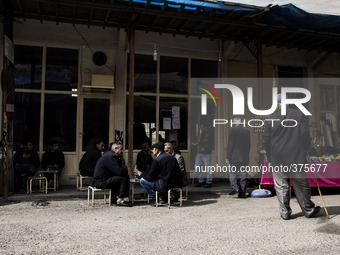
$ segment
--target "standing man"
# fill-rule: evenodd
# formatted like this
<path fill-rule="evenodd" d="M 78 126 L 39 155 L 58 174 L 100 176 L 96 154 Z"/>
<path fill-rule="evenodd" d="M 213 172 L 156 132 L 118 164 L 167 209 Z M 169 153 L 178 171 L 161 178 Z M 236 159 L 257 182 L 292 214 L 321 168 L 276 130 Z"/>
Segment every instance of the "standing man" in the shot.
<path fill-rule="evenodd" d="M 94 145 L 90 146 L 86 152 L 83 156 L 79 164 L 79 167 L 81 175 L 86 176 L 93 176 L 94 169 L 95 167 L 97 162 L 102 155 L 102 151 L 104 150 L 105 145 L 102 139 L 98 138 L 97 139 Z"/>
<path fill-rule="evenodd" d="M 159 142 L 152 145 L 152 150 L 155 157 L 152 163 L 150 172 L 142 172 L 136 169 L 134 171 L 135 174 L 141 177 L 140 184 L 145 190 L 148 194 L 151 200 L 156 200 L 155 191 L 158 191 L 160 194 L 159 203 L 164 204 L 167 200 L 167 191 L 172 188 L 182 188 L 182 178 L 181 171 L 176 159 L 172 156 L 164 152 L 164 143 Z"/>
<path fill-rule="evenodd" d="M 231 128 L 228 140 L 226 162 L 227 165 L 236 166 L 237 172 L 230 171 L 229 174 L 230 183 L 231 191 L 228 195 L 232 195 L 238 192 L 238 198 L 246 198 L 247 173 L 244 171 L 240 171 L 241 166 L 247 166 L 249 163 L 250 141 L 250 132 L 245 128 L 241 125 L 242 123 L 240 118 L 234 118 L 233 122 L 236 126 Z M 237 173 L 239 174 L 240 180 L 240 185 L 238 185 L 237 180 Z"/>
<path fill-rule="evenodd" d="M 130 180 L 129 177 L 127 167 L 122 157 L 123 153 L 123 150 L 121 142 L 116 142 L 112 145 L 112 149 L 104 154 L 98 161 L 95 167 L 93 177 L 93 183 L 96 188 L 105 189 L 111 189 L 114 196 L 118 195 L 118 198 L 116 202 L 117 206 L 132 206 L 132 204 L 128 201 Z"/>
<path fill-rule="evenodd" d="M 315 205 L 311 200 L 311 193 L 309 184 L 304 171 L 300 172 L 298 171 L 294 172 L 294 165 L 307 163 L 305 158 L 310 147 L 310 138 L 308 125 L 305 116 L 300 110 L 296 109 L 287 108 L 286 115 L 281 115 L 281 96 L 278 94 L 278 105 L 276 110 L 266 121 L 265 135 L 264 140 L 267 156 L 273 167 L 281 167 L 285 166 L 293 170 L 289 172 L 279 171 L 273 171 L 274 183 L 279 204 L 280 214 L 284 220 L 288 220 L 292 212 L 290 205 L 290 189 L 289 178 L 291 179 L 297 200 L 305 216 L 308 218 L 312 217 L 320 212 L 321 208 Z M 286 127 L 280 124 L 285 120 L 285 126 L 295 126 L 293 127 Z"/>
<path fill-rule="evenodd" d="M 203 123 L 202 122 L 200 126 L 201 132 L 201 133 L 198 145 L 198 152 L 195 158 L 195 172 L 196 170 L 198 180 L 198 184 L 196 184 L 196 187 L 204 186 L 206 188 L 211 188 L 212 186 L 212 174 L 210 169 L 211 159 L 211 153 L 213 149 L 213 137 L 209 131 L 207 125 Z M 203 172 L 201 168 L 201 166 L 204 164 L 207 175 L 206 178 L 206 183 L 204 178 L 203 177 Z M 199 169 L 198 172 L 196 169 Z"/>

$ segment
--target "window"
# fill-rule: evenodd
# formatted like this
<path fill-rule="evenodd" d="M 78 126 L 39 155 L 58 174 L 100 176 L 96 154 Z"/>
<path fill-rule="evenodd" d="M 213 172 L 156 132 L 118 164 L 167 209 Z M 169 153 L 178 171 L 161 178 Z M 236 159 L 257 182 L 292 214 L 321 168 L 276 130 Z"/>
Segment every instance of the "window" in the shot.
<path fill-rule="evenodd" d="M 78 50 L 67 49 L 57 48 L 47 48 L 46 59 L 46 66 L 45 89 L 48 90 L 63 90 L 70 91 L 74 88 L 77 88 L 78 80 Z"/>
<path fill-rule="evenodd" d="M 27 139 L 31 140 L 38 150 L 39 142 L 40 118 L 41 94 L 37 93 L 27 93 L 15 92 L 15 105 L 14 128 L 14 132 L 13 136 L 14 140 L 14 150 L 17 150 L 19 146 L 23 144 Z"/>
<path fill-rule="evenodd" d="M 44 145 L 48 145 L 51 140 L 55 140 L 59 142 L 64 152 L 65 151 L 75 151 L 76 139 L 76 124 L 77 98 L 70 95 L 60 94 L 45 94 L 45 103 L 44 126 Z"/>
<path fill-rule="evenodd" d="M 15 69 L 14 73 L 15 81 L 15 88 L 32 89 L 41 89 L 41 84 L 42 62 L 42 47 L 15 45 Z"/>
<path fill-rule="evenodd" d="M 83 137 L 82 150 L 85 151 L 87 146 L 92 139 L 96 137 L 103 139 L 106 146 L 108 146 L 109 134 L 109 118 L 110 100 L 106 99 L 100 99 L 84 98 L 84 110 L 83 121 Z"/>
<path fill-rule="evenodd" d="M 160 91 L 161 93 L 184 94 L 188 94 L 188 60 L 184 58 L 169 57 L 165 57 L 161 56 L 160 59 Z"/>

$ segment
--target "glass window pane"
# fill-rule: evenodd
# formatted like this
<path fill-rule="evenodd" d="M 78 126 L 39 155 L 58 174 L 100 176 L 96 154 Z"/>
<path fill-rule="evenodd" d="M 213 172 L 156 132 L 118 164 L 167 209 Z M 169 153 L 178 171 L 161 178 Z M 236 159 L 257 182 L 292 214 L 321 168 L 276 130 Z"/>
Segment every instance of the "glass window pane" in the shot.
<path fill-rule="evenodd" d="M 55 140 L 59 142 L 64 152 L 65 151 L 75 151 L 76 145 L 76 128 L 77 98 L 70 95 L 58 94 L 46 94 L 45 97 L 44 127 L 44 145 L 48 145 L 51 140 Z"/>
<path fill-rule="evenodd" d="M 218 77 L 218 62 L 216 61 L 208 60 L 192 59 L 191 62 L 191 77 L 196 78 L 214 78 Z"/>
<path fill-rule="evenodd" d="M 134 130 L 133 134 L 134 138 L 134 149 L 141 149 L 141 145 L 146 142 L 151 143 L 156 142 L 156 131 L 155 133 L 156 127 L 156 97 L 148 96 L 134 96 Z M 128 145 L 128 132 L 129 100 L 129 96 L 127 96 L 126 127 L 126 149 Z"/>
<path fill-rule="evenodd" d="M 15 69 L 14 73 L 15 83 L 15 88 L 36 89 L 41 89 L 41 81 L 42 59 L 42 47 L 15 45 Z"/>
<path fill-rule="evenodd" d="M 178 149 L 187 149 L 188 125 L 188 102 L 187 98 L 162 97 L 160 99 L 160 121 L 159 126 L 160 133 L 165 141 L 170 141 L 175 140 L 178 145 Z"/>
<path fill-rule="evenodd" d="M 82 150 L 85 151 L 88 144 L 98 137 L 104 140 L 105 146 L 109 146 L 109 119 L 110 99 L 99 99 L 85 98 L 84 101 L 83 127 L 83 133 Z"/>
<path fill-rule="evenodd" d="M 187 94 L 188 92 L 188 60 L 184 58 L 169 57 L 161 56 L 160 59 L 160 93 Z"/>
<path fill-rule="evenodd" d="M 156 92 L 157 78 L 157 61 L 154 61 L 152 55 L 145 55 L 135 54 L 135 76 L 134 87 L 135 87 L 134 91 L 137 92 Z M 128 57 L 127 80 L 127 91 L 129 91 L 129 54 Z"/>
<path fill-rule="evenodd" d="M 35 146 L 38 150 L 39 142 L 40 115 L 41 95 L 36 93 L 27 93 L 15 92 L 15 104 L 14 127 L 14 132 L 13 136 L 14 142 L 14 150 L 17 150 L 18 146 L 24 143 L 26 139 L 32 140 Z"/>
<path fill-rule="evenodd" d="M 62 90 L 71 91 L 73 87 L 76 90 L 78 82 L 78 50 L 57 48 L 47 48 L 46 59 L 46 68 L 45 89 L 50 90 Z"/>

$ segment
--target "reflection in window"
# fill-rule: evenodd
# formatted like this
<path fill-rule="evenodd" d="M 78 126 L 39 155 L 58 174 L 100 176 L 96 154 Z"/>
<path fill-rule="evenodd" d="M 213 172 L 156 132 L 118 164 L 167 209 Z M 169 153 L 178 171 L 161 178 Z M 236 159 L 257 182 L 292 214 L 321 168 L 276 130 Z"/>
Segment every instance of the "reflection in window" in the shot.
<path fill-rule="evenodd" d="M 134 91 L 137 92 L 156 92 L 157 76 L 157 62 L 152 60 L 153 59 L 152 55 L 144 55 L 136 54 L 135 57 L 135 72 Z M 127 77 L 127 81 L 128 81 L 129 77 L 129 55 L 128 57 Z M 127 87 L 127 91 L 129 91 L 129 82 L 127 82 Z"/>
<path fill-rule="evenodd" d="M 87 147 L 87 145 L 92 146 L 89 144 L 98 138 L 103 139 L 105 146 L 109 145 L 108 137 L 109 135 L 109 119 L 110 99 L 95 99 L 85 98 L 84 101 L 83 127 L 83 135 L 82 150 L 85 151 Z"/>
<path fill-rule="evenodd" d="M 32 141 L 38 150 L 39 140 L 40 114 L 41 95 L 36 93 L 25 93 L 15 92 L 15 104 L 14 127 L 14 150 L 17 150 L 18 146 L 24 143 L 27 139 Z"/>
<path fill-rule="evenodd" d="M 208 60 L 192 59 L 191 62 L 191 77 L 194 78 L 217 78 L 218 76 L 218 62 L 216 61 Z"/>
<path fill-rule="evenodd" d="M 75 151 L 76 139 L 76 125 L 77 97 L 72 97 L 71 95 L 59 94 L 46 94 L 45 97 L 44 127 L 44 145 L 48 144 L 51 140 L 55 140 L 59 142 L 64 151 Z"/>
<path fill-rule="evenodd" d="M 162 56 L 160 59 L 160 93 L 172 93 L 179 94 L 177 93 L 188 94 L 188 60 L 184 58 L 168 57 Z"/>
<path fill-rule="evenodd" d="M 179 149 L 187 149 L 188 113 L 188 107 L 187 98 L 164 97 L 160 97 L 160 121 L 159 125 L 160 133 L 163 136 L 158 139 L 165 139 L 162 141 L 169 141 L 176 140 Z"/>
<path fill-rule="evenodd" d="M 48 90 L 62 90 L 71 91 L 73 88 L 77 88 L 78 78 L 78 50 L 67 49 L 57 48 L 47 48 L 46 59 L 46 69 L 45 88 Z"/>
<path fill-rule="evenodd" d="M 15 45 L 15 69 L 14 73 L 15 83 L 15 88 L 34 89 L 41 89 L 41 82 L 42 60 L 42 47 Z"/>
<path fill-rule="evenodd" d="M 156 127 L 156 97 L 150 96 L 134 96 L 134 130 L 133 134 L 134 140 L 134 149 L 140 149 L 142 144 L 146 142 L 151 143 L 149 144 L 156 142 L 156 131 L 155 133 Z M 127 96 L 126 125 L 126 149 L 128 144 L 128 128 L 129 100 L 129 96 Z"/>

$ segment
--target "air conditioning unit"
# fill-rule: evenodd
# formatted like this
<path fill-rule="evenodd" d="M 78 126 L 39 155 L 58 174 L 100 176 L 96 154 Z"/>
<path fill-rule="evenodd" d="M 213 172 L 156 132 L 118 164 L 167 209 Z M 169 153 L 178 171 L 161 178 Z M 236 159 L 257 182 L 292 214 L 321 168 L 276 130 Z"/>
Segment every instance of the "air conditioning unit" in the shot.
<path fill-rule="evenodd" d="M 112 75 L 104 75 L 92 74 L 91 79 L 91 87 L 94 88 L 112 89 L 114 88 L 114 76 Z"/>

